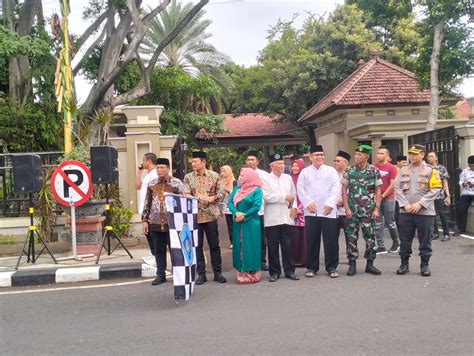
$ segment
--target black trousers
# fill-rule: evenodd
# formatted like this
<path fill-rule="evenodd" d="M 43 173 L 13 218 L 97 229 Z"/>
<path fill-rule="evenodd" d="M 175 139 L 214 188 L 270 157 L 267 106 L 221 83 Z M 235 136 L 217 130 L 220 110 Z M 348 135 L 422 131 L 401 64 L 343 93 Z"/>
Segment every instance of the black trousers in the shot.
<path fill-rule="evenodd" d="M 397 226 L 398 229 L 400 225 L 399 221 L 400 211 L 400 207 L 398 201 L 395 201 L 395 222 Z"/>
<path fill-rule="evenodd" d="M 155 255 L 155 250 L 154 241 L 151 234 L 151 231 L 149 231 L 146 235 L 147 240 L 150 250 L 151 253 L 154 257 Z"/>
<path fill-rule="evenodd" d="M 295 271 L 295 265 L 294 265 L 291 253 L 291 242 L 293 235 L 293 226 L 284 224 L 265 228 L 267 237 L 268 247 L 269 273 L 270 275 L 281 276 L 280 254 L 279 251 L 281 246 L 283 268 L 285 276 L 292 275 Z"/>
<path fill-rule="evenodd" d="M 232 241 L 233 223 L 233 218 L 232 214 L 225 214 L 226 223 L 229 237 L 230 244 L 232 245 L 233 242 Z"/>
<path fill-rule="evenodd" d="M 151 240 L 153 244 L 155 258 L 157 270 L 156 274 L 158 278 L 159 277 L 165 278 L 165 272 L 167 265 L 167 249 L 170 245 L 170 238 L 169 231 L 163 232 L 150 230 L 149 235 L 151 236 Z"/>
<path fill-rule="evenodd" d="M 401 244 L 400 245 L 400 254 L 401 258 L 409 258 L 412 253 L 412 244 L 414 235 L 416 230 L 419 240 L 419 256 L 424 257 L 430 257 L 432 253 L 431 242 L 431 237 L 430 233 L 433 225 L 434 216 L 430 216 L 407 213 L 400 213 L 400 223 L 399 232 Z"/>
<path fill-rule="evenodd" d="M 437 217 L 439 216 L 442 225 L 443 231 L 443 235 L 449 235 L 449 230 L 448 219 L 446 211 L 446 207 L 443 199 L 437 199 L 434 201 L 435 205 L 436 215 L 434 221 L 432 238 L 435 235 L 439 235 L 438 228 L 438 224 Z"/>
<path fill-rule="evenodd" d="M 305 232 L 306 240 L 307 262 L 307 269 L 316 272 L 319 270 L 319 258 L 320 252 L 321 234 L 323 240 L 325 259 L 325 268 L 328 273 L 336 271 L 339 261 L 339 221 L 335 218 L 305 216 Z"/>
<path fill-rule="evenodd" d="M 261 251 L 262 267 L 265 263 L 266 264 L 267 244 L 267 239 L 265 227 L 264 222 L 264 216 L 262 215 L 260 215 L 261 239 Z"/>
<path fill-rule="evenodd" d="M 204 238 L 204 234 L 205 232 L 209 247 L 211 258 L 211 262 L 212 268 L 214 273 L 221 273 L 222 269 L 221 251 L 220 251 L 218 231 L 218 224 L 217 220 L 215 220 L 210 222 L 198 224 L 198 246 L 196 247 L 197 267 L 197 273 L 200 275 L 206 275 L 204 254 L 203 250 Z"/>
<path fill-rule="evenodd" d="M 465 233 L 466 232 L 467 224 L 468 211 L 471 204 L 474 199 L 474 195 L 461 195 L 459 204 L 458 221 L 458 229 L 461 233 Z"/>
<path fill-rule="evenodd" d="M 347 219 L 345 215 L 339 215 L 337 219 L 338 221 L 338 231 L 340 231 L 342 229 L 343 232 L 345 237 L 346 247 L 347 249 L 348 241 L 349 241 L 347 236 L 345 233 L 345 229 L 347 225 Z"/>

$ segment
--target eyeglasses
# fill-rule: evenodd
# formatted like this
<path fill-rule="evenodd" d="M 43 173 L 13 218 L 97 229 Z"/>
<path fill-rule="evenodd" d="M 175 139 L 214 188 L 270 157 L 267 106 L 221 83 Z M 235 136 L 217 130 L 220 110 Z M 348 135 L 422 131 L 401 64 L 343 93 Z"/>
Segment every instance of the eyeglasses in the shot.
<path fill-rule="evenodd" d="M 324 153 L 312 153 L 313 156 L 324 156 Z"/>

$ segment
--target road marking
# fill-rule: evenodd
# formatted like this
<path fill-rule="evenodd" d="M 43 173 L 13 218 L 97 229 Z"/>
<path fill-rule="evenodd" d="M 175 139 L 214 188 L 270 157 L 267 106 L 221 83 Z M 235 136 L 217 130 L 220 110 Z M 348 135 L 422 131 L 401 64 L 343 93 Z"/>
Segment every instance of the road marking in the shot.
<path fill-rule="evenodd" d="M 32 293 L 49 292 L 69 290 L 88 289 L 99 288 L 112 287 L 130 285 L 138 284 L 148 282 L 152 279 L 146 279 L 144 280 L 125 282 L 106 284 L 99 285 L 83 286 L 62 287 L 58 288 L 36 289 L 28 290 L 14 291 L 4 292 L 0 292 L 0 296 L 3 295 L 28 294 Z"/>

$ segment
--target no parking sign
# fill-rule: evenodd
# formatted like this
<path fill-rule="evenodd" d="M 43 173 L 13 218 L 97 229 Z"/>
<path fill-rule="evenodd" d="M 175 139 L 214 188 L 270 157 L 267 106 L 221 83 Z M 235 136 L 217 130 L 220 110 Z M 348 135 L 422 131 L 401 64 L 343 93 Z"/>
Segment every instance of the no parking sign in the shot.
<path fill-rule="evenodd" d="M 80 206 L 89 199 L 92 193 L 93 186 L 91 178 L 91 172 L 82 162 L 71 160 L 62 162 L 54 171 L 51 178 L 51 189 L 56 199 L 61 205 L 68 206 Z"/>

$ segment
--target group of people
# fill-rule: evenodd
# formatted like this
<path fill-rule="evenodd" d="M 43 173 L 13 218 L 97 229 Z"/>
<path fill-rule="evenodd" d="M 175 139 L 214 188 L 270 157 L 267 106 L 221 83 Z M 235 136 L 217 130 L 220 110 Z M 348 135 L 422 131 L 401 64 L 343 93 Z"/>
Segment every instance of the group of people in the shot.
<path fill-rule="evenodd" d="M 282 154 L 276 153 L 270 156 L 270 172 L 259 169 L 259 152 L 249 152 L 236 180 L 230 166 L 222 166 L 219 174 L 209 169 L 207 153 L 201 151 L 193 152 L 191 164 L 193 171 L 185 176 L 183 182 L 171 176 L 169 160 L 147 152 L 137 172 L 136 188 L 140 190 L 140 210 L 144 232 L 147 236 L 157 267 L 157 278 L 151 283 L 156 285 L 166 282 L 166 249 L 169 244 L 169 232 L 163 194 L 169 192 L 198 197 L 198 246 L 196 246 L 197 274 L 196 285 L 207 283 L 203 246 L 205 234 L 209 247 L 214 281 L 224 283 L 218 227 L 218 219 L 225 214 L 232 250 L 233 266 L 237 272 L 237 282 L 241 284 L 255 283 L 261 280 L 263 271 L 269 271 L 269 282 L 276 282 L 282 275 L 291 280 L 300 280 L 295 271 L 295 266 L 306 266 L 305 277 L 312 278 L 318 272 L 321 240 L 324 248 L 325 269 L 329 277 L 338 278 L 339 250 L 339 235 L 342 228 L 344 233 L 349 264 L 347 275 L 354 276 L 357 272 L 356 262 L 359 256 L 358 239 L 360 229 L 365 243 L 364 257 L 366 261 L 365 272 L 378 276 L 382 273 L 374 264 L 377 254 L 388 253 L 399 254 L 401 261 L 397 274 L 402 275 L 409 272 L 409 259 L 412 253 L 412 241 L 415 236 L 419 239 L 420 271 L 422 276 L 430 276 L 429 260 L 432 253 L 431 241 L 437 237 L 438 231 L 435 215 L 440 215 L 443 229 L 443 242 L 450 239 L 444 207 L 450 203 L 447 170 L 438 163 L 435 151 L 427 153 L 428 163 L 424 161 L 426 150 L 423 145 L 413 145 L 408 149 L 409 161 L 408 165 L 405 157 L 397 157 L 398 167 L 390 163 L 390 152 L 386 146 L 378 146 L 374 165 L 368 163 L 373 147 L 363 144 L 356 147 L 354 154 L 354 164 L 350 165 L 352 155 L 340 150 L 334 159 L 334 166 L 326 165 L 324 148 L 320 145 L 311 146 L 309 157 L 311 164 L 306 167 L 302 159 L 293 160 L 289 174 L 285 174 L 285 164 Z M 474 156 L 469 156 L 469 167 L 462 172 L 460 185 L 464 188 L 460 203 L 469 205 L 474 195 Z M 392 242 L 388 251 L 384 244 L 384 225 L 388 228 Z M 465 232 L 466 224 L 461 211 L 458 233 Z M 143 169 L 149 171 L 145 178 L 141 179 Z"/>

